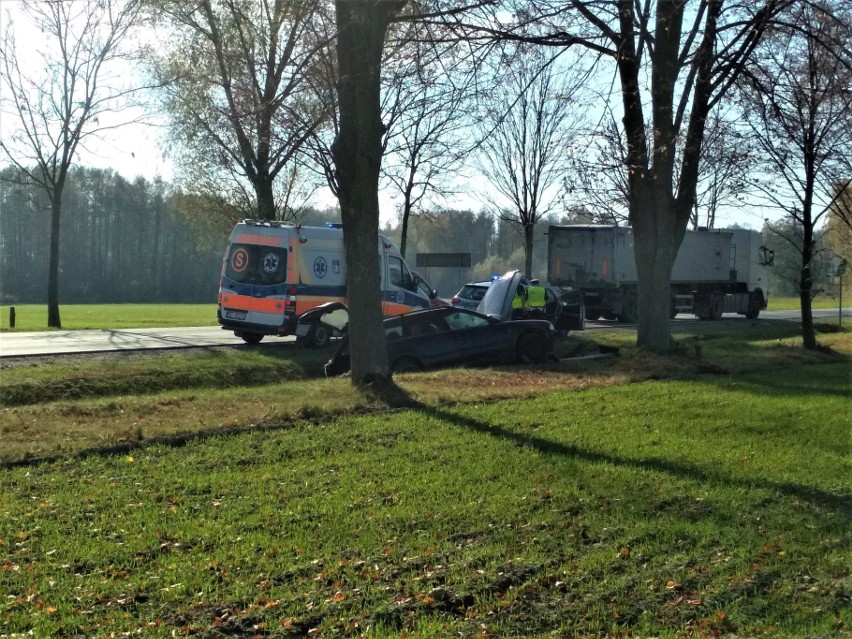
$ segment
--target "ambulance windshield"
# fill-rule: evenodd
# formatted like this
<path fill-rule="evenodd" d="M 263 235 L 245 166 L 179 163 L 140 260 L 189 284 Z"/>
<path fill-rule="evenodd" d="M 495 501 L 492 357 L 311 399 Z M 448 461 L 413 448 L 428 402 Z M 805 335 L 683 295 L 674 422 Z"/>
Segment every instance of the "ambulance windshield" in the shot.
<path fill-rule="evenodd" d="M 287 253 L 286 248 L 246 244 L 233 244 L 230 249 L 225 272 L 226 277 L 238 283 L 273 285 L 284 283 L 286 279 Z"/>

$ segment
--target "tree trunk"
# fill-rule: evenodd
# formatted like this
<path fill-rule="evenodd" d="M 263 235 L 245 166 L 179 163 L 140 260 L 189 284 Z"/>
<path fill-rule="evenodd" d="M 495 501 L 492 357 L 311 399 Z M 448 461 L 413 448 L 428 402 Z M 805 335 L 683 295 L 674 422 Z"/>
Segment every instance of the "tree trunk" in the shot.
<path fill-rule="evenodd" d="M 257 201 L 258 218 L 263 221 L 276 220 L 276 214 L 273 189 L 273 180 L 266 175 L 265 179 L 259 176 L 255 181 L 254 185 Z"/>
<path fill-rule="evenodd" d="M 47 302 L 48 310 L 47 324 L 49 328 L 61 329 L 59 302 L 59 276 L 60 226 L 61 202 L 61 191 L 55 190 L 51 200 L 51 228 L 48 281 L 48 298 Z"/>
<path fill-rule="evenodd" d="M 405 4 L 397 0 L 336 0 L 337 48 L 339 74 L 338 87 L 340 118 L 339 132 L 332 146 L 344 232 L 347 266 L 346 284 L 349 307 L 349 331 L 352 384 L 363 385 L 379 378 L 387 378 L 390 372 L 382 321 L 377 235 L 379 224 L 378 183 L 382 152 L 382 138 L 385 128 L 381 121 L 380 98 L 381 55 L 390 16 Z"/>
<path fill-rule="evenodd" d="M 524 270 L 525 274 L 528 279 L 533 279 L 532 267 L 533 259 L 534 233 L 535 225 L 533 224 L 527 224 L 523 226 L 524 236 L 524 247 L 525 261 Z"/>
<path fill-rule="evenodd" d="M 686 219 L 681 223 L 676 220 L 674 203 L 666 189 L 646 185 L 637 192 L 636 204 L 644 214 L 633 216 L 634 246 L 637 270 L 638 290 L 637 308 L 638 314 L 637 345 L 658 352 L 668 352 L 671 347 L 670 316 L 671 300 L 671 270 L 686 229 Z"/>
<path fill-rule="evenodd" d="M 402 211 L 400 245 L 400 252 L 403 257 L 406 258 L 407 243 L 407 239 L 411 208 L 410 193 L 408 191 L 405 193 Z"/>
<path fill-rule="evenodd" d="M 813 319 L 812 306 L 812 294 L 813 284 L 811 267 L 813 258 L 813 239 L 812 224 L 808 215 L 803 227 L 802 262 L 799 285 L 802 328 L 802 342 L 804 348 L 813 350 L 817 347 L 817 343 Z"/>

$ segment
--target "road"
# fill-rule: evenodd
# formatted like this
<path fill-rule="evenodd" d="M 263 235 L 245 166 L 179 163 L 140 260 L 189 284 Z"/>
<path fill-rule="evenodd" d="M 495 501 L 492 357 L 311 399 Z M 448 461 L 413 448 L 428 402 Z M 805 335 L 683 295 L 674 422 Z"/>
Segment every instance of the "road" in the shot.
<path fill-rule="evenodd" d="M 800 321 L 800 310 L 779 310 L 777 311 L 761 311 L 759 320 L 784 321 Z M 628 330 L 635 330 L 637 324 L 620 324 L 614 321 L 586 321 L 586 330 L 621 328 Z M 836 320 L 838 316 L 838 309 L 813 309 L 813 317 L 815 321 L 826 320 Z M 679 325 L 687 323 L 710 323 L 714 324 L 717 322 L 703 321 L 694 316 L 680 313 L 672 322 L 672 327 L 675 331 Z M 723 321 L 737 321 L 746 322 L 751 321 L 739 315 L 733 314 L 723 314 Z M 843 318 L 850 318 L 850 320 L 844 320 L 844 325 L 852 326 L 852 308 L 842 308 Z"/>
<path fill-rule="evenodd" d="M 180 349 L 219 346 L 235 346 L 243 344 L 242 340 L 218 327 L 198 327 L 194 328 L 173 328 L 106 330 L 74 330 L 27 332 L 0 332 L 0 358 L 9 357 L 158 349 Z M 763 320 L 799 320 L 799 311 L 763 311 L 759 317 Z M 635 328 L 635 325 L 617 324 L 613 322 L 586 322 L 587 330 L 600 330 L 617 327 L 626 329 Z M 814 319 L 833 319 L 838 317 L 838 310 L 820 309 L 814 311 Z M 699 322 L 696 318 L 680 314 L 672 323 L 674 329 L 681 323 Z M 294 340 L 294 337 L 282 338 L 271 337 L 265 339 L 264 344 L 278 344 Z M 750 321 L 738 316 L 727 315 L 722 321 Z M 852 317 L 852 308 L 843 308 L 843 318 Z"/>
<path fill-rule="evenodd" d="M 179 349 L 218 346 L 234 346 L 243 344 L 242 340 L 229 331 L 225 331 L 218 327 L 128 329 L 120 330 L 70 330 L 31 332 L 5 332 L 0 335 L 0 358 L 7 357 L 42 355 L 159 349 Z M 291 338 L 267 338 L 271 343 L 295 340 Z"/>

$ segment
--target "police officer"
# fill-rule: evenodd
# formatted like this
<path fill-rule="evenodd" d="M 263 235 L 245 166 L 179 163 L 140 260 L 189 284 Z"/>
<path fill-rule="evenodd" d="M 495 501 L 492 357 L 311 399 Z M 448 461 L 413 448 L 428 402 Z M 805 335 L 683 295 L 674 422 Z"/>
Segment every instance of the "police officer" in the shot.
<path fill-rule="evenodd" d="M 526 279 L 522 279 L 519 283 L 512 301 L 512 313 L 511 315 L 512 319 L 520 319 L 526 314 L 527 302 L 527 296 L 525 283 Z"/>
<path fill-rule="evenodd" d="M 537 317 L 544 317 L 545 314 L 546 300 L 545 288 L 539 284 L 539 280 L 532 280 L 526 288 L 526 297 L 527 315 L 533 315 Z"/>

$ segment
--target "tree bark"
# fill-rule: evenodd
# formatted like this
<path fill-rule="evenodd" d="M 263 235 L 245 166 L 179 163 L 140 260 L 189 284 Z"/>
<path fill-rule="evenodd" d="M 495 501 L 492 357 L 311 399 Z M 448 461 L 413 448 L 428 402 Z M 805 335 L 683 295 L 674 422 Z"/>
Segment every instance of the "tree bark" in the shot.
<path fill-rule="evenodd" d="M 645 183 L 639 185 L 634 201 L 644 214 L 633 216 L 634 248 L 637 269 L 638 295 L 636 309 L 638 313 L 637 345 L 658 352 L 667 352 L 671 347 L 670 318 L 670 288 L 671 270 L 686 229 L 685 223 L 677 223 L 674 213 L 674 204 L 670 190 Z"/>
<path fill-rule="evenodd" d="M 59 302 L 59 268 L 61 200 L 61 190 L 54 190 L 51 199 L 51 227 L 49 261 L 47 308 L 48 313 L 47 322 L 48 327 L 61 329 L 61 324 Z"/>
<path fill-rule="evenodd" d="M 273 180 L 267 175 L 265 180 L 258 177 L 254 183 L 254 187 L 257 201 L 257 210 L 259 219 L 265 221 L 276 220 L 275 200 L 273 189 Z"/>
<path fill-rule="evenodd" d="M 817 343 L 813 319 L 812 304 L 812 293 L 813 287 L 812 266 L 814 256 L 813 225 L 809 213 L 805 215 L 805 224 L 803 224 L 802 265 L 800 272 L 800 285 L 799 283 L 802 329 L 802 342 L 804 348 L 812 350 L 817 348 Z"/>
<path fill-rule="evenodd" d="M 380 94 L 381 56 L 389 20 L 406 2 L 399 0 L 335 0 L 338 33 L 337 48 L 339 74 L 338 85 L 340 129 L 332 147 L 344 233 L 347 267 L 346 283 L 349 308 L 349 329 L 351 372 L 353 385 L 363 385 L 389 376 L 390 371 L 382 323 L 379 263 L 377 259 L 379 218 L 378 185 L 382 153 L 382 137 L 385 128 L 381 121 Z"/>
<path fill-rule="evenodd" d="M 534 237 L 535 224 L 526 224 L 523 226 L 524 236 L 525 266 L 524 265 L 526 278 L 532 279 L 533 277 L 532 269 Z"/>

